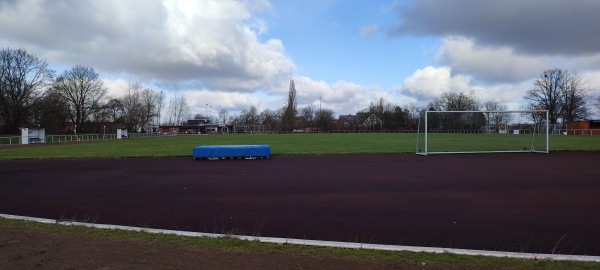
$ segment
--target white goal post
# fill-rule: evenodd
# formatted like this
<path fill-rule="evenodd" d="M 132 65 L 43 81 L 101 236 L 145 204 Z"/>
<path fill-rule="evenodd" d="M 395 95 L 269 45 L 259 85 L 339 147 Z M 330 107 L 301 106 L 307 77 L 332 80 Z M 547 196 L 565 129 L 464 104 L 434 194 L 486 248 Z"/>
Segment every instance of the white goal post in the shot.
<path fill-rule="evenodd" d="M 439 154 L 486 153 L 511 153 L 520 152 L 549 153 L 549 136 L 550 130 L 548 110 L 524 110 L 522 111 L 424 111 L 419 119 L 417 135 L 416 155 Z"/>

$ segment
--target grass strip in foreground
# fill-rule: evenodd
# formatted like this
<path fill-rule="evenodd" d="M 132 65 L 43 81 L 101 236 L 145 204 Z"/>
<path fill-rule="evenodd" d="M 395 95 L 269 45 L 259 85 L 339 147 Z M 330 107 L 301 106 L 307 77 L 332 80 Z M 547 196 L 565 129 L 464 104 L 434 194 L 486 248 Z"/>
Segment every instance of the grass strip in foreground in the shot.
<path fill-rule="evenodd" d="M 307 256 L 321 259 L 325 258 L 351 260 L 378 263 L 391 263 L 402 269 L 421 265 L 427 265 L 427 269 L 577 269 L 598 269 L 600 264 L 587 262 L 560 261 L 543 261 L 492 257 L 421 253 L 347 249 L 324 247 L 314 247 L 294 245 L 283 245 L 263 243 L 252 241 L 244 241 L 228 237 L 218 238 L 190 237 L 172 235 L 120 230 L 110 230 L 76 226 L 69 226 L 54 224 L 48 224 L 0 218 L 0 231 L 17 230 L 27 233 L 33 232 L 51 235 L 59 234 L 61 239 L 68 238 L 91 237 L 95 239 L 122 241 L 134 243 L 146 243 L 175 245 L 200 250 L 211 250 L 220 252 L 266 254 L 275 253 L 285 256 Z M 0 252 L 3 246 L 11 245 L 11 240 L 7 239 L 5 243 L 0 240 Z M 45 243 L 39 243 L 40 247 Z"/>

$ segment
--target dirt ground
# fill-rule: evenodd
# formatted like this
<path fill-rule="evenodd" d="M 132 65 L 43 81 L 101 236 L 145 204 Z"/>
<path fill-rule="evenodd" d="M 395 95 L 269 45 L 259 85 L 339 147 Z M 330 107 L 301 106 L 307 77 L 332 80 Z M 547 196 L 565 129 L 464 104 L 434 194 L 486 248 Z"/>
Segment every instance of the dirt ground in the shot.
<path fill-rule="evenodd" d="M 16 228 L 0 227 L 0 267 L 5 270 L 40 269 L 225 269 L 341 269 L 347 270 L 356 269 L 404 269 L 408 270 L 425 269 L 433 270 L 444 269 L 452 270 L 457 269 L 490 269 L 507 270 L 512 268 L 505 266 L 477 266 L 420 262 L 408 262 L 388 260 L 356 259 L 347 259 L 325 256 L 298 254 L 286 252 L 259 252 L 255 251 L 247 252 L 201 249 L 183 245 L 142 241 L 122 240 L 91 236 L 80 233 L 66 232 L 56 233 L 34 230 L 27 230 Z"/>
<path fill-rule="evenodd" d="M 40 232 L 26 232 L 16 229 L 2 229 L 0 233 L 0 261 L 2 261 L 2 269 L 151 269 L 280 269 L 284 268 L 291 269 L 348 269 L 355 266 L 361 269 L 394 269 L 388 265 L 379 263 L 318 258 L 312 258 L 274 253 L 266 254 L 228 252 L 196 249 L 189 247 L 170 244 L 115 240 L 74 234 L 47 234 Z"/>
<path fill-rule="evenodd" d="M 600 153 L 567 152 L 546 154 L 497 154 L 417 156 L 402 155 L 278 156 L 265 160 L 193 160 L 189 158 L 155 158 L 82 160 L 0 160 L 0 213 L 35 217 L 180 230 L 306 239 L 403 245 L 600 256 L 600 202 L 600 172 L 597 168 Z"/>
<path fill-rule="evenodd" d="M 221 270 L 238 269 L 336 269 L 342 270 L 365 269 L 446 270 L 466 270 L 485 269 L 508 270 L 513 268 L 506 266 L 476 266 L 460 264 L 445 264 L 422 262 L 408 262 L 368 259 L 349 259 L 284 252 L 264 252 L 256 251 L 244 252 L 202 249 L 189 246 L 147 241 L 131 241 L 91 236 L 80 233 L 66 232 L 61 233 L 5 227 L 0 229 L 0 268 L 5 270 L 42 269 L 162 269 L 217 269 Z"/>

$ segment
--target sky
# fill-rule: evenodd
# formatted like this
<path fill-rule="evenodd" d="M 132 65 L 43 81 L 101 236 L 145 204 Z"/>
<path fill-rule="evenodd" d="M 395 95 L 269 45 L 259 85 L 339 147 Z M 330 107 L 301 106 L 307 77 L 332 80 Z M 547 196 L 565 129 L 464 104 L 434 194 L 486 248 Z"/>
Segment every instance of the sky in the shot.
<path fill-rule="evenodd" d="M 595 96 L 600 95 L 600 26 L 600 0 L 513 0 L 491 1 L 469 0 L 373 0 L 101 0 L 0 0 L 0 48 L 22 48 L 48 62 L 58 74 L 77 65 L 92 66 L 103 79 L 111 97 L 122 96 L 127 82 L 142 82 L 146 87 L 165 92 L 168 97 L 185 94 L 192 113 L 213 114 L 224 109 L 233 115 L 254 106 L 260 111 L 280 109 L 286 103 L 290 80 L 295 82 L 298 109 L 309 105 L 332 110 L 337 114 L 353 114 L 382 98 L 387 102 L 405 107 L 423 106 L 445 92 L 473 93 L 480 102 L 497 101 L 515 110 L 522 108 L 522 97 L 544 70 L 558 68 L 582 75 Z"/>

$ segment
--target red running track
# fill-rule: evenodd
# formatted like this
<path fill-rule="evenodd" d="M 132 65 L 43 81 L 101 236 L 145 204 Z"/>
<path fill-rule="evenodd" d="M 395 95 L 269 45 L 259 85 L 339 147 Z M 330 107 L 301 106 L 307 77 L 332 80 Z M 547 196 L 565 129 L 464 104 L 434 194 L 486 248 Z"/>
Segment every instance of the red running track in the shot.
<path fill-rule="evenodd" d="M 563 152 L 547 154 L 490 154 L 417 156 L 405 155 L 278 156 L 262 160 L 195 160 L 191 158 L 157 158 L 70 160 L 0 160 L 0 213 L 26 216 L 167 229 L 291 238 L 403 245 L 543 253 L 555 253 L 599 256 L 600 250 L 600 152 Z"/>

